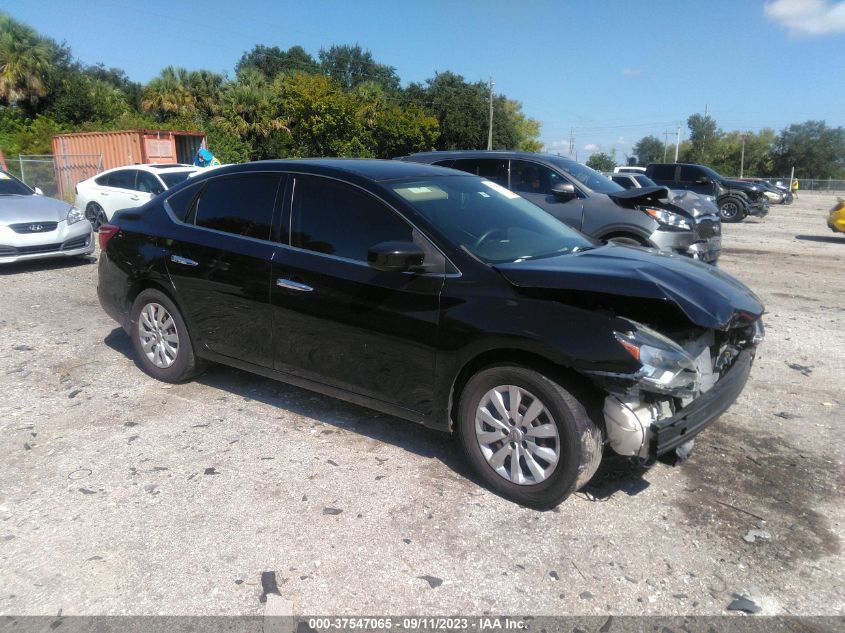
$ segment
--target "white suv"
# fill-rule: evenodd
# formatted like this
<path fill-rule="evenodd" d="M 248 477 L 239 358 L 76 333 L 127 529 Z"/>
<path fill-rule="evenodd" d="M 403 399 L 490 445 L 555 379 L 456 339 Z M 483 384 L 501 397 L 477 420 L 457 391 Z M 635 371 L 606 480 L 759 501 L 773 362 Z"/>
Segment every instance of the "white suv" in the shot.
<path fill-rule="evenodd" d="M 96 232 L 100 225 L 109 221 L 117 210 L 142 206 L 153 197 L 182 182 L 201 169 L 194 166 L 179 164 L 140 164 L 111 169 L 79 183 L 76 187 L 76 207 L 83 211 Z"/>

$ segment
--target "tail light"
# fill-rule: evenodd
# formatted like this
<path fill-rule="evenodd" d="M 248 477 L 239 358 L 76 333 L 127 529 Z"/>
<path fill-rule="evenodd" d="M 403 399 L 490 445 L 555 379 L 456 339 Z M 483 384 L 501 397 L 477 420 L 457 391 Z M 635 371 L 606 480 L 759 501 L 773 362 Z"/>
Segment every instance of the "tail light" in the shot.
<path fill-rule="evenodd" d="M 101 251 L 105 251 L 109 240 L 120 231 L 119 227 L 111 224 L 104 224 L 99 227 L 98 238 Z"/>

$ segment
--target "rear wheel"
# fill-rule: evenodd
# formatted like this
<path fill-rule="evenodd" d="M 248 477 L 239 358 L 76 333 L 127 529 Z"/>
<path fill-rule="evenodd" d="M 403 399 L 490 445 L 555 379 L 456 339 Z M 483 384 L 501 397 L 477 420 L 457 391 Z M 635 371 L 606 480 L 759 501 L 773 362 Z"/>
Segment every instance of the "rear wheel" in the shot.
<path fill-rule="evenodd" d="M 179 310 L 166 294 L 154 289 L 143 290 L 136 298 L 131 310 L 130 333 L 135 350 L 142 368 L 153 377 L 161 381 L 175 383 L 187 380 L 204 370 L 204 363 L 195 356 L 187 327 Z"/>
<path fill-rule="evenodd" d="M 794 197 L 792 193 L 788 193 L 786 194 L 785 194 L 783 199 L 781 204 L 788 205 L 792 204 Z"/>
<path fill-rule="evenodd" d="M 106 223 L 108 221 L 105 213 L 102 207 L 97 202 L 92 202 L 87 205 L 85 212 L 86 219 L 91 223 L 94 231 L 98 231 L 101 225 Z"/>
<path fill-rule="evenodd" d="M 739 222 L 746 216 L 745 206 L 739 198 L 729 197 L 721 201 L 719 209 L 722 222 Z"/>
<path fill-rule="evenodd" d="M 553 507 L 590 480 L 602 459 L 602 433 L 587 413 L 587 403 L 562 386 L 538 372 L 525 367 L 503 365 L 484 369 L 470 379 L 463 390 L 459 405 L 458 433 L 467 459 L 489 487 L 506 498 L 527 506 L 543 509 Z"/>

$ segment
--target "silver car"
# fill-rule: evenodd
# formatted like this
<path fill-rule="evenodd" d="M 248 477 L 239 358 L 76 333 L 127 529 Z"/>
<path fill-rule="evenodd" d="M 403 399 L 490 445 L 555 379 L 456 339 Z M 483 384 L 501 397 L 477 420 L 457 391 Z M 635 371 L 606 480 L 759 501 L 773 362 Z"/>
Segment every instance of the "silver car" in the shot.
<path fill-rule="evenodd" d="M 59 257 L 89 256 L 94 250 L 93 232 L 91 225 L 80 210 L 66 202 L 41 195 L 39 191 L 31 188 L 7 172 L 0 170 L 0 264 L 26 260 Z"/>

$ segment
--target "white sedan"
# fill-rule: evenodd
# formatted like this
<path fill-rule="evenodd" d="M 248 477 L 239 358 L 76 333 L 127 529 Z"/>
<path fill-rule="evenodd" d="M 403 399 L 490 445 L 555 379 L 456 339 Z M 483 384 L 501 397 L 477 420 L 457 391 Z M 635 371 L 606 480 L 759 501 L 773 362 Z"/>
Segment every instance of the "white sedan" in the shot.
<path fill-rule="evenodd" d="M 95 230 L 110 220 L 116 211 L 141 206 L 154 197 L 182 182 L 201 169 L 197 167 L 180 164 L 140 164 L 111 169 L 79 183 L 76 187 L 76 207 L 83 210 L 85 215 Z"/>

